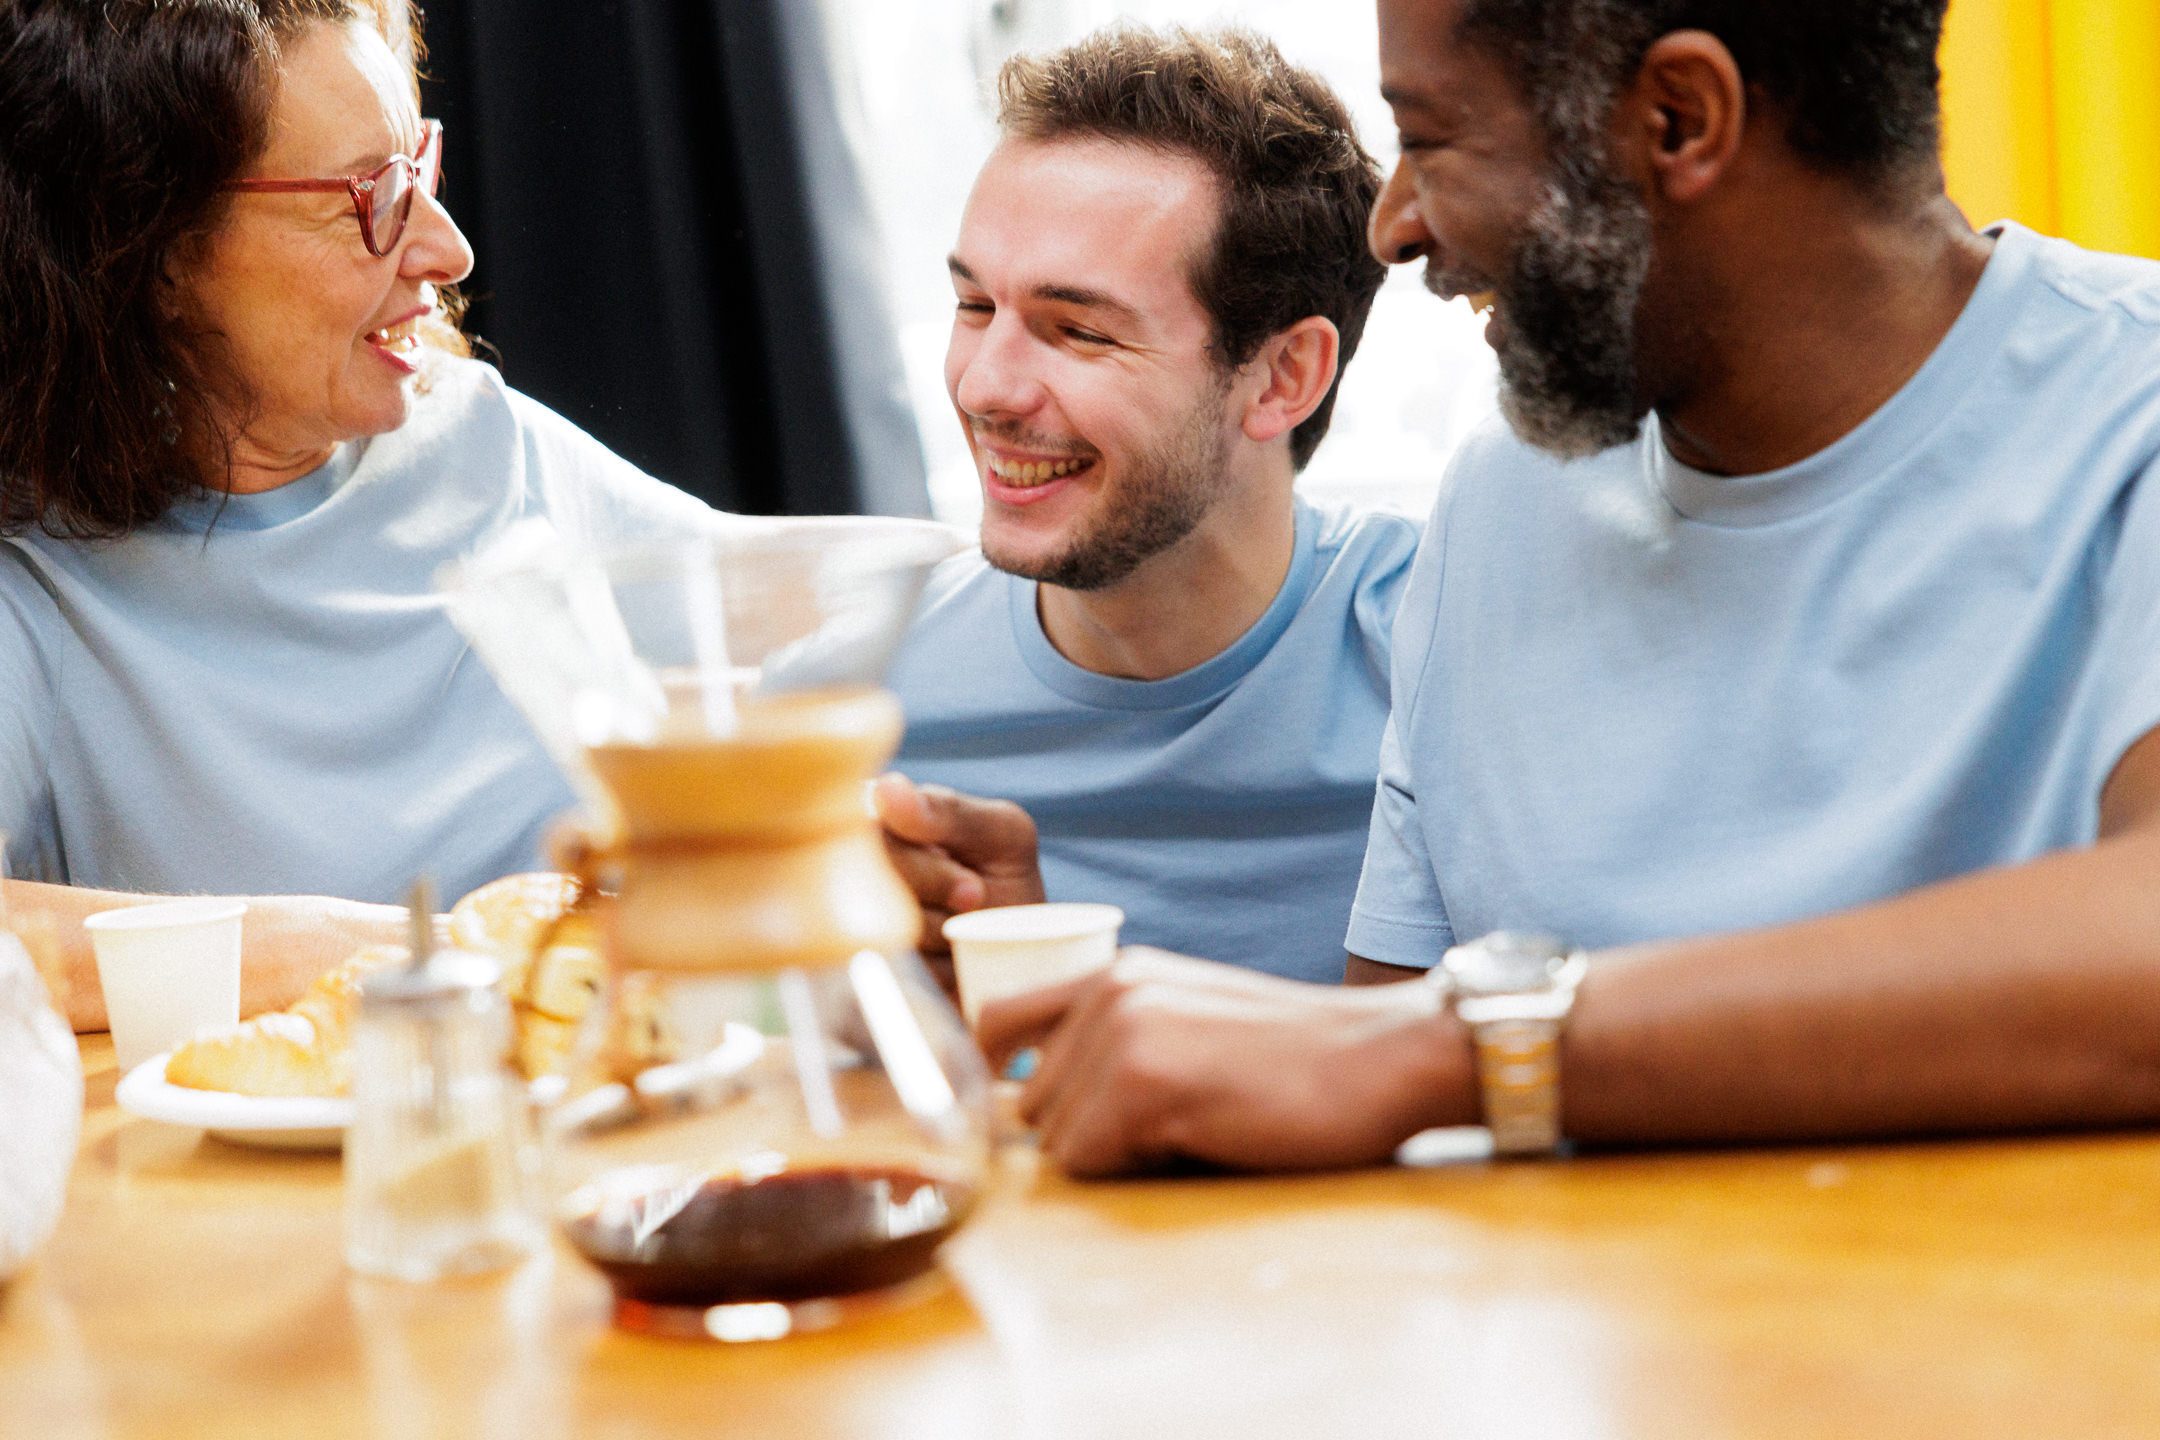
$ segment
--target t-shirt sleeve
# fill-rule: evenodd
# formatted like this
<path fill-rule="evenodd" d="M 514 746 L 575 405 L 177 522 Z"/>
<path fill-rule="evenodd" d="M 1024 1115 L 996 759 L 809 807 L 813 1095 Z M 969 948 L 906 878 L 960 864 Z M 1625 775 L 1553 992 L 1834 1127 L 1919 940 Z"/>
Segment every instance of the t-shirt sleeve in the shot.
<path fill-rule="evenodd" d="M 1384 669 L 1391 664 L 1392 633 L 1411 577 L 1422 527 L 1416 522 L 1396 515 L 1371 516 L 1367 523 L 1375 531 L 1372 554 L 1362 576 L 1355 602 L 1357 626 L 1376 664 Z"/>
<path fill-rule="evenodd" d="M 49 759 L 52 726 L 57 707 L 51 677 L 35 639 L 37 613 L 50 610 L 52 601 L 13 546 L 0 545 L 0 834 L 5 834 L 7 875 L 20 879 L 64 881 L 53 817 Z"/>
<path fill-rule="evenodd" d="M 1363 866 L 1345 945 L 1350 953 L 1383 963 L 1429 969 L 1453 941 L 1453 932 L 1419 816 L 1416 771 L 1411 754 L 1419 697 L 1432 647 L 1453 485 L 1451 468 L 1421 534 L 1413 531 L 1410 560 L 1393 613 L 1390 676 L 1391 712 L 1382 736 L 1376 794 Z"/>
<path fill-rule="evenodd" d="M 1385 964 L 1428 969 L 1455 940 L 1418 819 L 1416 794 L 1395 718 L 1391 718 L 1383 734 L 1375 803 L 1364 861 L 1345 947 L 1350 953 Z"/>
<path fill-rule="evenodd" d="M 2101 599 L 2101 614 L 2093 670 L 2099 702 L 2098 739 L 2093 793 L 2095 802 L 2125 752 L 2160 723 L 2160 460 L 2156 460 L 2129 486 L 2122 504 L 2122 523 Z"/>

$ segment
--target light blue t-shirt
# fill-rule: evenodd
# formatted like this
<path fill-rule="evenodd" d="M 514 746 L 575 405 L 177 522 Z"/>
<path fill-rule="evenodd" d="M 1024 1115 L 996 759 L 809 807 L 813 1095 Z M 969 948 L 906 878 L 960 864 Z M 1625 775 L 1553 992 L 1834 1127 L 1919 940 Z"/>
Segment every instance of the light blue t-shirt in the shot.
<path fill-rule="evenodd" d="M 1476 436 L 1453 465 L 1396 625 L 1395 694 L 1368 854 L 1347 948 L 1399 966 L 1430 966 L 1448 944 L 1503 927 L 1540 928 L 1592 947 L 1769 925 L 1857 906 L 1947 878 L 2094 840 L 2100 791 L 2125 749 L 2160 721 L 2160 264 L 2087 252 L 2007 226 L 1966 310 L 1922 369 L 1877 414 L 1817 456 L 1769 475 L 1720 479 L 1677 464 L 1652 425 L 1637 443 L 1569 466 L 1544 457 L 1496 425 Z"/>
<path fill-rule="evenodd" d="M 976 551 L 949 560 L 933 578 L 891 679 L 909 719 L 898 767 L 913 778 L 1020 803 L 1038 823 L 1045 886 L 1051 900 L 1109 901 L 1127 911 L 1121 938 L 1315 981 L 1341 979 L 1343 926 L 1357 882 L 1388 699 L 1387 660 L 1391 623 L 1416 544 L 1417 526 L 1402 517 L 1318 510 L 1300 500 L 1293 561 L 1279 594 L 1255 625 L 1226 651 L 1187 672 L 1157 682 L 1110 678 L 1073 665 L 1051 645 L 1038 619 L 1035 585 L 991 569 Z"/>
<path fill-rule="evenodd" d="M 713 511 L 641 472 L 477 363 L 442 359 L 400 430 L 339 447 L 322 469 L 268 493 L 191 500 L 116 544 L 76 544 L 37 533 L 0 542 L 0 816 L 14 876 L 152 893 L 315 893 L 379 902 L 399 899 L 417 874 L 431 871 L 446 898 L 534 863 L 548 822 L 573 804 L 567 783 L 443 612 L 434 573 L 525 516 L 546 516 L 565 537 L 607 543 L 711 525 Z"/>

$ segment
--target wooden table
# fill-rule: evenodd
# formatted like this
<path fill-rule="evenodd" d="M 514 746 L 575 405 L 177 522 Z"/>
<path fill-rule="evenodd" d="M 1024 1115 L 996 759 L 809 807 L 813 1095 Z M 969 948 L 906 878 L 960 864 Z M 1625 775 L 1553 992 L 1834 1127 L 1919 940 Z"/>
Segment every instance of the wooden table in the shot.
<path fill-rule="evenodd" d="M 497 1280 L 415 1288 L 352 1278 L 340 1264 L 338 1161 L 253 1151 L 118 1113 L 109 1044 L 84 1041 L 90 1103 L 66 1220 L 36 1264 L 0 1296 L 0 1436 L 282 1437 L 873 1436 L 904 1440 L 1034 1437 L 1924 1437 L 2160 1435 L 2160 1139 L 2145 1136 L 1600 1158 L 1548 1165 L 1467 1165 L 1296 1179 L 1073 1184 L 1017 1158 L 1003 1190 L 946 1252 L 957 1288 L 910 1311 L 821 1336 L 741 1348 L 646 1340 L 610 1330 L 603 1285 L 567 1251 Z"/>

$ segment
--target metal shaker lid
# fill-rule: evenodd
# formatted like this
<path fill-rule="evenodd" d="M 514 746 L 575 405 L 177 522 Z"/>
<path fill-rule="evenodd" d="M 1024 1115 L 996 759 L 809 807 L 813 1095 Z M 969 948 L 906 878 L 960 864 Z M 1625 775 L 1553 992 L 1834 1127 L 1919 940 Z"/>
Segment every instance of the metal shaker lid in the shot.
<path fill-rule="evenodd" d="M 472 951 L 441 948 L 412 965 L 383 967 L 368 974 L 360 981 L 363 1004 L 368 1007 L 457 1000 L 491 989 L 500 981 L 504 969 L 497 958 Z"/>
<path fill-rule="evenodd" d="M 502 963 L 491 956 L 467 950 L 435 946 L 435 888 L 431 878 L 424 875 L 415 880 L 409 895 L 410 963 L 369 973 L 360 983 L 363 1008 L 461 1000 L 492 989 L 502 978 Z"/>

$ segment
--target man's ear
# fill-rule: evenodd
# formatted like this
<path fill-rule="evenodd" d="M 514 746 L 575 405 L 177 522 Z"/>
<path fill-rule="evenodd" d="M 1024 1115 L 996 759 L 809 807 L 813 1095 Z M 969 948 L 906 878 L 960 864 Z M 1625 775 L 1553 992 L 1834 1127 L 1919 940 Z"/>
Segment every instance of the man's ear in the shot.
<path fill-rule="evenodd" d="M 1681 30 L 1663 36 L 1649 49 L 1630 89 L 1614 113 L 1618 139 L 1647 173 L 1649 188 L 1673 203 L 1690 204 L 1716 186 L 1731 168 L 1739 152 L 1749 116 L 1747 86 L 1732 53 L 1718 37 L 1701 30 Z"/>
<path fill-rule="evenodd" d="M 1320 406 L 1337 376 L 1341 339 L 1334 323 L 1321 316 L 1309 316 L 1269 339 L 1246 368 L 1245 374 L 1265 381 L 1244 409 L 1242 432 L 1256 443 L 1267 443 L 1293 430 Z"/>

